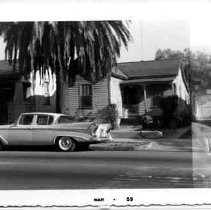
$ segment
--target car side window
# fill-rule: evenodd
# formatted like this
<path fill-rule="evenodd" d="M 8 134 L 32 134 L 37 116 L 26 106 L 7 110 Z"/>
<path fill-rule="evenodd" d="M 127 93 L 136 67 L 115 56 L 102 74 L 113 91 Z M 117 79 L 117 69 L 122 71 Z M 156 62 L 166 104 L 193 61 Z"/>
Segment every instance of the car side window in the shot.
<path fill-rule="evenodd" d="M 74 121 L 72 117 L 68 116 L 62 116 L 58 119 L 58 123 L 62 123 L 60 124 L 67 123 L 72 123 Z"/>
<path fill-rule="evenodd" d="M 34 115 L 22 115 L 22 116 L 19 122 L 20 125 L 31 125 L 33 120 Z"/>
<path fill-rule="evenodd" d="M 52 124 L 54 119 L 53 116 L 49 115 L 48 124 L 48 125 Z"/>
<path fill-rule="evenodd" d="M 48 123 L 48 116 L 46 115 L 38 115 L 37 118 L 37 123 L 36 121 L 37 125 L 47 125 Z"/>
<path fill-rule="evenodd" d="M 53 120 L 53 116 L 49 115 L 38 115 L 37 118 L 37 123 L 36 121 L 37 125 L 48 125 L 52 124 Z"/>

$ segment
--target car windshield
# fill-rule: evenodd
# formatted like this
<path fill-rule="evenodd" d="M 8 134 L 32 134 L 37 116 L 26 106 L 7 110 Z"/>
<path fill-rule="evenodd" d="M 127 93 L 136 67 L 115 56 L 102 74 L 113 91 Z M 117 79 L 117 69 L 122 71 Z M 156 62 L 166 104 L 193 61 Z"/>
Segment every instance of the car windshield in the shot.
<path fill-rule="evenodd" d="M 22 116 L 19 123 L 21 125 L 31 125 L 33 120 L 34 115 L 26 114 L 28 115 L 22 115 Z"/>
<path fill-rule="evenodd" d="M 63 116 L 60 116 L 58 120 L 58 123 L 62 124 L 65 123 L 72 123 L 74 121 L 73 117 L 69 116 L 65 116 L 67 115 Z"/>

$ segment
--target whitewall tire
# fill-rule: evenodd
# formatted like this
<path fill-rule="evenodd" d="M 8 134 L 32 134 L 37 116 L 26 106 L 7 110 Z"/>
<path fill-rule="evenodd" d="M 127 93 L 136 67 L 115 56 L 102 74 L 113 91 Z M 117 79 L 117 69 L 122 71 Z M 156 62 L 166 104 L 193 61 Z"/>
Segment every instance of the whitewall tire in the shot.
<path fill-rule="evenodd" d="M 60 150 L 65 151 L 69 151 L 73 152 L 76 148 L 76 144 L 74 140 L 70 137 L 64 136 L 65 137 L 60 137 L 58 141 L 58 146 Z"/>

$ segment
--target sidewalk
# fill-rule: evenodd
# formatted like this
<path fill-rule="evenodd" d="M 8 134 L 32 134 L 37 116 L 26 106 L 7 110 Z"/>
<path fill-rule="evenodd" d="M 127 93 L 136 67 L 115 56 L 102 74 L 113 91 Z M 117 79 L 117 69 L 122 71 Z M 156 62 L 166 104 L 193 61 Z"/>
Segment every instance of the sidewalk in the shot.
<path fill-rule="evenodd" d="M 191 152 L 192 151 L 192 147 L 190 143 L 191 139 L 187 140 L 188 139 L 184 140 L 186 144 L 186 146 L 180 146 L 173 144 L 167 142 L 172 142 L 172 139 L 161 139 L 169 144 L 163 144 L 160 142 L 159 141 L 157 142 L 147 139 L 140 139 L 139 141 L 136 139 L 115 139 L 115 140 L 105 143 L 90 145 L 90 149 L 92 150 L 99 151 L 148 151 L 187 151 Z"/>
<path fill-rule="evenodd" d="M 98 151 L 148 151 L 146 150 L 153 151 L 187 151 L 191 152 L 192 150 L 192 139 L 190 138 L 179 138 L 184 136 L 189 131 L 187 130 L 191 128 L 186 128 L 175 130 L 169 131 L 164 134 L 163 138 L 152 139 L 148 139 L 144 138 L 140 135 L 140 131 L 136 128 L 129 128 L 127 129 L 122 129 L 114 131 L 113 132 L 112 130 L 113 140 L 109 142 L 92 145 L 90 145 L 90 149 Z"/>

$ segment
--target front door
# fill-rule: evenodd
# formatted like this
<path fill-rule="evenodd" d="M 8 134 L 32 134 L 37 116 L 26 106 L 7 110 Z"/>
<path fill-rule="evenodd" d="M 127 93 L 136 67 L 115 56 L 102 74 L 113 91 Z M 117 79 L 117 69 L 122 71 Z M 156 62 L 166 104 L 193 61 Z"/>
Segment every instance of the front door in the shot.
<path fill-rule="evenodd" d="M 0 106 L 0 124 L 4 124 L 7 123 L 8 119 L 8 115 L 7 104 L 7 98 L 4 90 L 2 89 L 0 89 L 0 97 L 1 101 Z"/>
<path fill-rule="evenodd" d="M 139 104 L 141 99 L 140 90 L 141 87 L 139 86 L 128 86 L 123 88 L 123 107 L 127 109 L 128 111 L 128 116 L 130 117 L 134 116 L 138 116 L 139 112 Z"/>
<path fill-rule="evenodd" d="M 53 117 L 52 115 L 42 114 L 38 114 L 35 120 L 35 122 L 32 128 L 32 139 L 31 144 L 34 145 L 47 145 L 52 144 L 53 140 L 52 142 L 53 136 L 53 132 L 50 131 L 50 123 L 51 125 L 53 121 Z"/>

